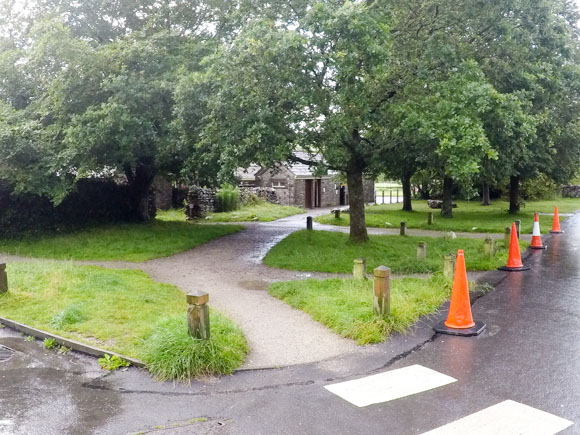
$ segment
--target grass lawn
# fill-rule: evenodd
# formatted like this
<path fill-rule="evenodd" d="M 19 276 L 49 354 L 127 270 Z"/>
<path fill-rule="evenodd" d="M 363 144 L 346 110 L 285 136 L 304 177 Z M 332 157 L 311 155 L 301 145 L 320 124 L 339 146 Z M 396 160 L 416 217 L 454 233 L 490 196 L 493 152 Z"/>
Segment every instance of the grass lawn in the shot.
<path fill-rule="evenodd" d="M 522 220 L 522 233 L 531 233 L 532 229 L 534 212 L 547 212 L 552 213 L 556 204 L 560 213 L 573 212 L 580 209 L 580 199 L 573 199 L 568 198 L 551 201 L 541 201 L 527 202 L 518 215 L 508 215 L 509 204 L 504 201 L 495 201 L 489 206 L 483 207 L 476 201 L 455 201 L 459 207 L 453 210 L 454 217 L 450 219 L 441 218 L 438 210 L 429 209 L 426 201 L 413 201 L 413 212 L 405 212 L 401 211 L 402 204 L 390 204 L 371 206 L 366 208 L 366 222 L 369 227 L 398 228 L 401 221 L 406 221 L 408 228 L 447 231 L 458 231 L 488 233 L 501 233 L 516 219 Z M 318 217 L 314 220 L 320 223 L 345 226 L 349 226 L 349 215 L 343 212 L 340 219 L 336 219 L 331 214 Z M 553 216 L 540 216 L 540 224 L 542 232 L 546 233 L 551 229 Z M 428 211 L 434 211 L 435 222 L 432 226 L 427 223 L 427 215 Z M 565 217 L 560 216 L 561 222 Z"/>
<path fill-rule="evenodd" d="M 304 213 L 304 210 L 298 207 L 290 206 L 282 206 L 266 202 L 262 202 L 255 205 L 249 206 L 244 206 L 240 209 L 232 212 L 214 213 L 210 214 L 211 219 L 207 220 L 211 222 L 237 222 L 260 221 L 267 222 L 272 221 L 297 214 Z M 157 219 L 164 221 L 185 221 L 185 215 L 182 209 L 174 209 L 166 211 L 158 211 Z"/>
<path fill-rule="evenodd" d="M 242 332 L 228 319 L 213 310 L 211 314 L 211 341 L 192 340 L 187 333 L 185 295 L 175 286 L 153 282 L 144 272 L 129 270 L 111 270 L 98 267 L 46 262 L 48 263 L 13 263 L 8 266 L 9 292 L 0 296 L 0 315 L 22 323 L 66 337 L 142 360 L 153 366 L 149 369 L 161 379 L 185 379 L 198 375 L 230 373 L 241 365 L 248 351 L 248 347 Z M 181 337 L 180 355 L 168 355 L 167 344 L 167 335 Z M 191 355 L 188 365 L 181 362 L 185 355 Z"/>
<path fill-rule="evenodd" d="M 393 332 L 404 332 L 422 316 L 434 312 L 450 295 L 450 283 L 440 276 L 427 279 L 404 278 L 391 280 L 391 315 L 387 317 L 373 316 L 372 303 L 372 280 L 343 280 L 339 279 L 280 282 L 272 284 L 269 291 L 272 295 L 284 301 L 293 307 L 308 313 L 314 319 L 327 326 L 341 336 L 356 340 L 361 345 L 371 343 L 381 342 Z"/>
<path fill-rule="evenodd" d="M 363 244 L 353 244 L 348 242 L 348 234 L 333 232 L 303 230 L 292 234 L 273 247 L 264 259 L 264 263 L 269 266 L 283 269 L 337 273 L 351 273 L 353 268 L 353 259 L 366 257 L 368 273 L 381 264 L 390 267 L 393 273 L 421 273 L 442 271 L 444 255 L 451 252 L 456 253 L 459 248 L 465 251 L 466 265 L 468 270 L 492 270 L 507 263 L 507 251 L 503 247 L 503 241 L 496 241 L 496 255 L 491 258 L 485 256 L 483 250 L 484 240 L 460 238 L 453 239 L 403 236 L 370 236 L 370 241 Z M 427 258 L 424 262 L 416 260 L 416 247 L 419 241 L 425 241 L 427 245 Z M 522 252 L 530 243 L 520 242 Z"/>
<path fill-rule="evenodd" d="M 66 234 L 53 234 L 41 236 L 27 236 L 22 239 L 16 239 L 0 240 L 0 252 L 32 257 L 59 259 L 110 261 L 118 260 L 122 261 L 139 262 L 170 255 L 190 249 L 216 238 L 242 230 L 243 226 L 227 225 L 194 225 L 184 222 L 171 222 L 155 221 L 150 223 L 136 224 L 120 224 L 112 226 L 89 228 Z"/>

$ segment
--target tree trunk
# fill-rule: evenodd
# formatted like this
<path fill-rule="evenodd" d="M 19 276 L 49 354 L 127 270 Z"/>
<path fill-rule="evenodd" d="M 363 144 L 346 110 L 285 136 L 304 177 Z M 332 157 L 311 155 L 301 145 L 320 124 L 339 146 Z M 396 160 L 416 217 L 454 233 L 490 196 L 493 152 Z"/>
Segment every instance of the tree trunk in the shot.
<path fill-rule="evenodd" d="M 510 188 L 509 197 L 510 203 L 509 214 L 517 214 L 520 210 L 519 192 L 520 176 L 510 176 Z"/>
<path fill-rule="evenodd" d="M 403 206 L 402 211 L 412 211 L 412 205 L 411 198 L 412 200 L 411 185 L 411 179 L 412 173 L 405 171 L 402 175 L 401 182 L 402 180 L 403 200 Z"/>
<path fill-rule="evenodd" d="M 128 181 L 129 189 L 133 211 L 133 219 L 137 221 L 148 221 L 153 218 L 155 215 L 154 205 L 150 202 L 150 187 L 154 177 L 154 171 L 152 168 L 142 165 L 138 165 L 134 172 L 126 166 L 125 171 Z"/>
<path fill-rule="evenodd" d="M 452 202 L 453 182 L 452 177 L 444 177 L 443 190 L 443 198 L 441 212 L 441 216 L 447 218 L 453 218 L 452 209 Z"/>
<path fill-rule="evenodd" d="M 489 185 L 487 182 L 483 182 L 482 185 L 482 201 L 481 205 L 485 206 L 489 206 L 491 204 L 490 197 L 490 192 Z"/>
<path fill-rule="evenodd" d="M 352 162 L 348 164 L 347 175 L 347 179 L 349 202 L 350 224 L 350 235 L 349 240 L 352 242 L 363 242 L 368 241 L 368 237 L 365 218 L 365 207 L 363 183 L 363 170 L 361 165 Z"/>

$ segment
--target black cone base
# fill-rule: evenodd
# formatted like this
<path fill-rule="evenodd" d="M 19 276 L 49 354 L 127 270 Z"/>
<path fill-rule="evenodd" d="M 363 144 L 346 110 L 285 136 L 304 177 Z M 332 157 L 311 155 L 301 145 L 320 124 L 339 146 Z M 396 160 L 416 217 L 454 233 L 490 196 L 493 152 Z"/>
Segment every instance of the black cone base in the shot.
<path fill-rule="evenodd" d="M 538 250 L 547 249 L 547 246 L 545 245 L 541 245 L 543 246 L 530 246 L 531 249 Z"/>
<path fill-rule="evenodd" d="M 482 333 L 486 327 L 485 323 L 478 321 L 476 321 L 474 326 L 470 328 L 464 329 L 451 328 L 446 326 L 443 321 L 439 323 L 432 328 L 438 333 L 459 336 L 476 336 Z"/>
<path fill-rule="evenodd" d="M 556 231 L 550 230 L 549 232 L 552 234 L 560 234 L 564 232 L 565 231 Z"/>
<path fill-rule="evenodd" d="M 505 271 L 516 272 L 529 270 L 530 268 L 529 266 L 525 266 L 525 265 L 521 267 L 513 267 L 503 266 L 499 268 L 498 269 L 498 270 Z"/>

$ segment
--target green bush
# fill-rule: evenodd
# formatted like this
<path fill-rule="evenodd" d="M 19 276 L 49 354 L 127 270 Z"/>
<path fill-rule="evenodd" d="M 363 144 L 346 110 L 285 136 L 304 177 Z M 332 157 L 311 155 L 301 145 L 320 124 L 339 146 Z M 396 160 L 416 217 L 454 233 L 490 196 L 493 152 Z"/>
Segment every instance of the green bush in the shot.
<path fill-rule="evenodd" d="M 550 178 L 544 174 L 539 174 L 537 177 L 524 180 L 521 184 L 521 197 L 527 200 L 546 200 L 555 199 L 559 193 L 558 185 Z"/>
<path fill-rule="evenodd" d="M 238 188 L 229 184 L 223 184 L 218 191 L 216 195 L 218 212 L 228 212 L 233 211 L 239 209 L 240 205 L 240 192 Z"/>

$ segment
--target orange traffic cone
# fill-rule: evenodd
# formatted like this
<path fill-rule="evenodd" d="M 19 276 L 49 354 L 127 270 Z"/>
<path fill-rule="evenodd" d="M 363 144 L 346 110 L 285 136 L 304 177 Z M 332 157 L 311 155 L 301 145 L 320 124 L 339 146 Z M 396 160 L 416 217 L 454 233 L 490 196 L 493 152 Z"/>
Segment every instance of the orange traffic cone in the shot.
<path fill-rule="evenodd" d="M 447 320 L 436 325 L 433 329 L 437 332 L 453 335 L 471 336 L 478 335 L 484 330 L 486 325 L 481 322 L 474 322 L 472 315 L 470 302 L 466 269 L 463 250 L 458 250 L 450 305 Z"/>
<path fill-rule="evenodd" d="M 559 219 L 558 210 L 557 206 L 555 206 L 552 230 L 549 232 L 555 234 L 563 233 L 563 232 L 560 228 L 560 223 Z"/>
<path fill-rule="evenodd" d="M 509 251 L 508 260 L 507 265 L 499 268 L 499 270 L 510 271 L 525 271 L 531 268 L 527 266 L 524 266 L 521 260 L 519 245 L 516 227 L 515 223 L 512 223 L 511 235 Z"/>
<path fill-rule="evenodd" d="M 535 213 L 533 226 L 532 237 L 532 241 L 530 247 L 532 249 L 547 249 L 547 246 L 543 245 L 541 240 L 541 236 L 539 222 L 538 213 Z"/>

